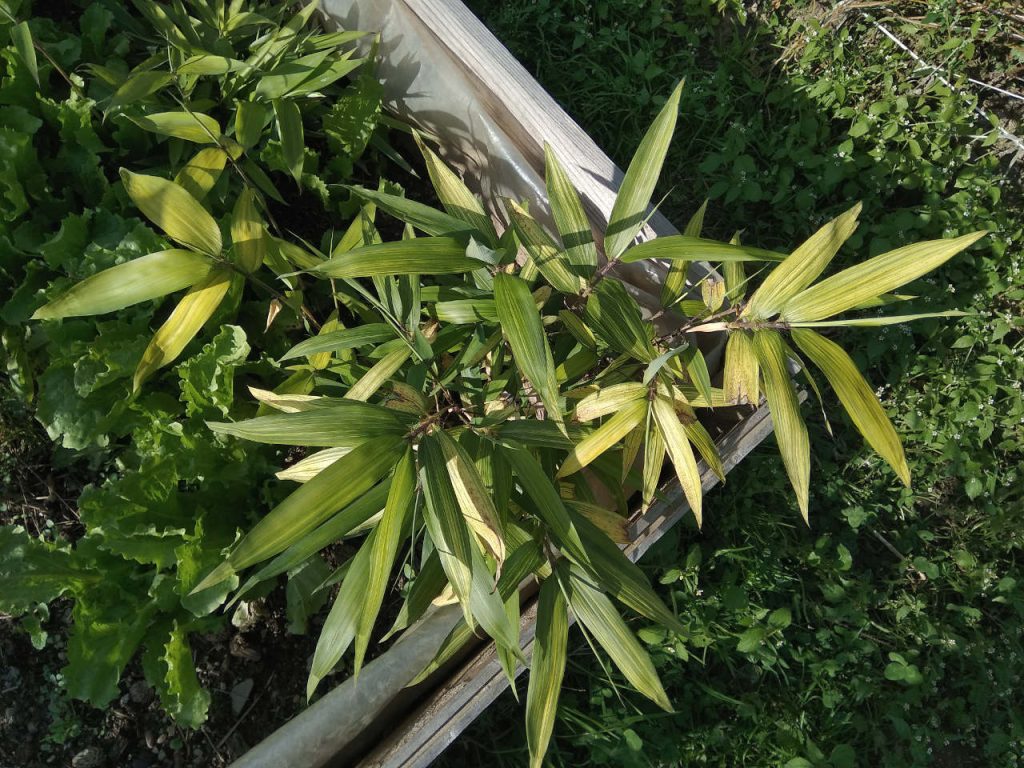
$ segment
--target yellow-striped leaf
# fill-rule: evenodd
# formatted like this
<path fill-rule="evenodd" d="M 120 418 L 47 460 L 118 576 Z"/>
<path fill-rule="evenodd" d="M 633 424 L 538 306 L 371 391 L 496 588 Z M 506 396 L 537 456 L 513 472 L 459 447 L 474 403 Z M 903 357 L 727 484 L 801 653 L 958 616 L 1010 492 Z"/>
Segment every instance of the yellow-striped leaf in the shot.
<path fill-rule="evenodd" d="M 616 259 L 627 250 L 643 225 L 653 192 L 661 172 L 665 157 L 675 129 L 683 83 L 680 82 L 643 138 L 625 174 L 610 215 L 604 242 L 605 256 L 610 260 Z"/>
<path fill-rule="evenodd" d="M 102 314 L 122 309 L 131 305 L 163 296 L 188 287 L 206 278 L 215 264 L 207 257 L 192 251 L 173 249 L 150 254 L 107 269 L 80 282 L 65 293 L 37 310 L 32 319 L 51 319 Z"/>
<path fill-rule="evenodd" d="M 806 426 L 800 414 L 797 393 L 789 372 L 784 342 L 778 332 L 771 330 L 759 330 L 754 333 L 753 346 L 762 373 L 766 397 L 773 421 L 775 435 L 786 471 L 794 488 L 803 520 L 808 521 L 810 465 L 809 439 Z"/>
<path fill-rule="evenodd" d="M 824 225 L 780 264 L 774 268 L 761 285 L 753 294 L 743 312 L 744 316 L 764 319 L 777 314 L 787 301 L 808 287 L 817 279 L 832 260 L 842 245 L 854 232 L 862 206 L 858 203 L 843 214 Z"/>
<path fill-rule="evenodd" d="M 590 221 L 586 215 L 579 193 L 572 184 L 564 168 L 549 144 L 545 143 L 546 186 L 553 216 L 564 246 L 566 260 L 573 266 L 595 268 L 598 263 L 598 255 Z"/>
<path fill-rule="evenodd" d="M 542 321 L 528 284 L 520 278 L 504 273 L 494 275 L 494 290 L 497 314 L 503 333 L 508 340 L 516 363 L 521 373 L 528 379 L 543 403 L 550 418 L 559 423 L 562 419 L 555 366 Z"/>
<path fill-rule="evenodd" d="M 842 271 L 808 288 L 788 301 L 780 310 L 781 318 L 789 322 L 804 322 L 821 320 L 842 313 L 878 296 L 891 292 L 933 270 L 986 235 L 985 230 L 956 238 L 922 242 L 894 250 Z"/>
<path fill-rule="evenodd" d="M 506 204 L 511 222 L 520 241 L 541 273 L 552 287 L 562 293 L 573 294 L 581 292 L 586 286 L 584 279 L 570 270 L 566 255 L 544 230 L 538 222 L 516 203 L 510 200 Z"/>
<path fill-rule="evenodd" d="M 366 401 L 382 387 L 402 366 L 409 358 L 412 352 L 410 348 L 404 347 L 395 350 L 387 354 L 371 367 L 349 390 L 345 395 L 346 399 L 353 400 Z"/>
<path fill-rule="evenodd" d="M 635 689 L 667 712 L 671 712 L 672 708 L 649 655 L 640 644 L 607 596 L 593 587 L 590 578 L 574 565 L 569 569 L 559 568 L 557 573 L 562 585 L 568 596 L 570 606 L 581 623 L 610 657 L 620 671 Z"/>
<path fill-rule="evenodd" d="M 647 395 L 648 389 L 644 384 L 636 382 L 627 382 L 604 387 L 580 400 L 574 411 L 575 418 L 579 421 L 589 421 L 618 411 L 630 403 L 644 399 Z"/>
<path fill-rule="evenodd" d="M 190 248 L 212 256 L 219 256 L 222 246 L 221 232 L 216 222 L 200 203 L 181 186 L 161 178 L 133 173 L 122 167 L 120 175 L 128 195 L 145 216 L 164 231 L 170 238 Z"/>
<path fill-rule="evenodd" d="M 567 656 L 568 622 L 567 606 L 560 586 L 556 578 L 548 578 L 542 584 L 538 601 L 536 630 L 526 704 L 526 728 L 531 768 L 541 768 L 554 726 L 558 699 L 563 680 Z"/>
<path fill-rule="evenodd" d="M 703 260 L 713 262 L 726 263 L 732 261 L 757 261 L 780 262 L 786 258 L 786 254 L 686 235 L 672 235 L 658 238 L 641 243 L 629 249 L 622 257 L 624 264 L 650 259 L 664 259 L 690 262 Z"/>
<path fill-rule="evenodd" d="M 726 399 L 731 403 L 758 405 L 760 398 L 760 372 L 757 355 L 754 350 L 752 339 L 747 331 L 740 330 L 729 332 L 725 353 L 723 384 Z"/>
<path fill-rule="evenodd" d="M 909 487 L 910 483 L 910 472 L 899 437 L 872 389 L 850 357 L 841 347 L 811 329 L 793 329 L 793 338 L 798 347 L 824 374 L 857 428 L 871 447 L 888 462 L 902 482 Z"/>
<path fill-rule="evenodd" d="M 480 200 L 472 193 L 461 179 L 429 148 L 418 133 L 414 133 L 417 144 L 424 158 L 431 181 L 438 198 L 449 215 L 465 222 L 484 236 L 489 246 L 495 247 L 498 239 L 491 217 L 486 213 Z"/>
<path fill-rule="evenodd" d="M 684 259 L 673 259 L 670 263 L 662 288 L 660 298 L 663 307 L 669 307 L 679 300 L 684 295 L 690 262 Z M 696 213 L 692 216 L 683 233 L 687 237 L 699 238 L 702 232 L 704 220 L 709 200 L 705 200 Z"/>
<path fill-rule="evenodd" d="M 702 487 L 700 474 L 695 457 L 685 430 L 678 417 L 672 400 L 659 388 L 659 393 L 651 403 L 652 415 L 662 436 L 666 450 L 672 462 L 681 486 L 699 527 L 702 527 Z"/>
<path fill-rule="evenodd" d="M 455 238 L 447 237 L 422 237 L 411 240 L 373 244 L 355 248 L 316 265 L 311 271 L 327 277 L 350 278 L 416 274 L 430 275 L 472 272 L 484 266 L 483 262 L 466 256 L 466 245 Z"/>
<path fill-rule="evenodd" d="M 631 431 L 645 420 L 647 409 L 646 400 L 640 399 L 629 402 L 616 411 L 614 415 L 571 450 L 558 471 L 557 478 L 565 477 L 580 470 L 617 444 Z"/>
<path fill-rule="evenodd" d="M 471 458 L 462 447 L 442 430 L 437 432 L 436 436 L 443 453 L 449 477 L 459 506 L 470 529 L 501 566 L 506 557 L 506 545 L 502 524 L 492 497 Z"/>
<path fill-rule="evenodd" d="M 286 401 L 299 410 L 291 413 L 271 414 L 233 423 L 211 422 L 206 423 L 213 431 L 260 443 L 271 444 L 353 448 L 369 440 L 383 440 L 404 435 L 416 421 L 412 416 L 377 405 L 351 400 L 330 398 L 300 399 L 290 396 Z"/>
<path fill-rule="evenodd" d="M 133 391 L 138 391 L 145 380 L 158 370 L 174 361 L 210 318 L 221 303 L 231 284 L 232 274 L 229 270 L 220 269 L 192 286 L 154 336 L 144 353 L 135 371 L 133 382 Z"/>

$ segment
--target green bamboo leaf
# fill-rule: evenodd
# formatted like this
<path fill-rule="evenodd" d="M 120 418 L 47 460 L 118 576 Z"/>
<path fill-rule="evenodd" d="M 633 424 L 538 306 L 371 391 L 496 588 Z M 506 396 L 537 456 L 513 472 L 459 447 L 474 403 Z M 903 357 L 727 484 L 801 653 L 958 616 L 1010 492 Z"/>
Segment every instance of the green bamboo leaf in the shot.
<path fill-rule="evenodd" d="M 365 541 L 348 566 L 342 585 L 321 630 L 311 665 L 306 687 L 307 701 L 311 699 L 322 679 L 330 674 L 354 640 L 364 611 L 366 595 L 371 575 L 371 555 L 379 535 L 376 528 Z"/>
<path fill-rule="evenodd" d="M 393 327 L 385 323 L 368 323 L 353 328 L 327 332 L 299 343 L 282 356 L 281 362 L 291 359 L 325 353 L 330 353 L 390 341 L 396 339 L 396 333 Z"/>
<path fill-rule="evenodd" d="M 680 357 L 690 380 L 702 399 L 709 404 L 713 403 L 714 395 L 712 390 L 710 372 L 703 354 L 696 345 L 691 345 L 686 349 L 682 350 Z"/>
<path fill-rule="evenodd" d="M 541 768 L 554 726 L 559 694 L 564 676 L 567 655 L 568 625 L 567 605 L 556 578 L 548 578 L 542 583 L 538 603 L 536 628 L 526 706 L 526 726 L 531 768 Z"/>
<path fill-rule="evenodd" d="M 205 279 L 213 269 L 214 263 L 207 257 L 192 251 L 173 249 L 150 254 L 107 269 L 80 282 L 64 294 L 35 311 L 32 319 L 54 319 L 102 314 L 119 310 L 138 303 L 158 298 L 193 285 Z"/>
<path fill-rule="evenodd" d="M 699 470 L 687 434 L 678 417 L 672 400 L 660 391 L 659 386 L 659 392 L 651 404 L 652 417 L 661 433 L 668 454 L 671 459 L 685 496 L 696 519 L 698 527 L 702 527 L 702 485 Z"/>
<path fill-rule="evenodd" d="M 205 114 L 197 112 L 174 111 L 157 113 L 129 118 L 134 123 L 144 130 L 161 135 L 173 137 L 200 144 L 216 143 L 221 135 L 221 128 L 217 120 Z"/>
<path fill-rule="evenodd" d="M 461 179 L 428 147 L 419 134 L 414 132 L 414 137 L 424 158 L 431 181 L 438 198 L 449 215 L 466 222 L 476 231 L 482 234 L 490 247 L 496 247 L 498 239 L 491 217 L 487 214 L 478 198 L 472 193 Z"/>
<path fill-rule="evenodd" d="M 417 274 L 430 275 L 472 272 L 484 266 L 481 262 L 466 255 L 466 245 L 455 238 L 447 237 L 422 237 L 411 240 L 374 244 L 356 248 L 321 263 L 309 271 L 322 276 L 336 278 L 350 278 Z"/>
<path fill-rule="evenodd" d="M 271 70 L 261 76 L 254 91 L 254 95 L 258 100 L 271 101 L 283 98 L 312 77 L 331 52 L 327 50 L 322 50 L 297 58 L 287 58 Z M 340 56 L 341 61 L 347 59 L 353 55 L 354 51 L 348 51 Z"/>
<path fill-rule="evenodd" d="M 782 262 L 786 258 L 786 254 L 750 247 L 684 235 L 673 235 L 656 238 L 632 247 L 621 257 L 624 264 L 650 259 L 680 260 L 685 262 L 700 261 L 707 261 L 720 263 L 754 261 Z"/>
<path fill-rule="evenodd" d="M 430 207 L 414 200 L 358 186 L 344 186 L 353 194 L 367 202 L 373 203 L 381 210 L 430 236 L 448 236 L 465 235 L 477 231 L 474 226 L 461 219 Z"/>
<path fill-rule="evenodd" d="M 189 57 L 176 70 L 177 75 L 190 76 L 221 75 L 242 70 L 245 66 L 244 62 L 231 58 L 205 53 L 201 53 Z"/>
<path fill-rule="evenodd" d="M 249 274 L 256 271 L 262 266 L 267 250 L 267 236 L 264 223 L 257 209 L 255 193 L 247 186 L 241 192 L 234 208 L 231 226 L 231 235 L 236 261 L 243 272 Z"/>
<path fill-rule="evenodd" d="M 671 306 L 684 296 L 690 262 L 683 259 L 673 259 L 670 263 L 662 288 L 660 297 L 662 306 L 667 307 Z M 692 216 L 683 233 L 686 237 L 699 238 L 703 229 L 703 224 L 709 200 L 705 200 L 696 213 Z"/>
<path fill-rule="evenodd" d="M 185 189 L 192 197 L 201 202 L 210 191 L 219 179 L 226 165 L 228 158 L 227 153 L 218 147 L 209 147 L 200 150 L 175 176 L 174 183 Z"/>
<path fill-rule="evenodd" d="M 304 131 L 301 112 L 296 102 L 286 99 L 275 99 L 272 103 L 276 118 L 284 161 L 294 179 L 300 183 L 303 171 L 305 146 Z"/>
<path fill-rule="evenodd" d="M 537 460 L 524 448 L 514 444 L 501 446 L 501 455 L 507 459 L 524 492 L 534 501 L 537 513 L 555 537 L 555 541 L 565 552 L 570 553 L 580 562 L 588 564 L 589 558 L 556 486 Z"/>
<path fill-rule="evenodd" d="M 773 269 L 758 289 L 754 292 L 741 316 L 765 319 L 774 315 L 793 297 L 812 284 L 823 272 L 843 244 L 855 231 L 862 205 L 858 203 L 840 216 L 827 223 L 803 243 L 779 265 Z"/>
<path fill-rule="evenodd" d="M 219 269 L 192 286 L 154 336 L 139 362 L 133 377 L 133 389 L 136 393 L 147 378 L 158 370 L 174 361 L 210 318 L 219 306 L 231 285 L 233 274 L 227 269 Z"/>
<path fill-rule="evenodd" d="M 559 317 L 568 332 L 579 342 L 581 346 L 594 352 L 596 352 L 598 348 L 597 340 L 593 332 L 583 322 L 576 314 L 568 310 L 559 310 Z"/>
<path fill-rule="evenodd" d="M 446 463 L 448 474 L 460 508 L 470 529 L 495 559 L 500 567 L 506 558 L 506 546 L 502 523 L 491 494 L 477 470 L 476 465 L 463 447 L 441 430 L 436 433 Z"/>
<path fill-rule="evenodd" d="M 347 59 L 347 54 L 342 57 L 334 56 L 325 66 L 321 66 L 309 79 L 304 81 L 299 87 L 295 88 L 288 93 L 289 98 L 297 98 L 318 92 L 362 66 L 368 60 L 364 58 Z"/>
<path fill-rule="evenodd" d="M 609 656 L 617 667 L 636 690 L 666 711 L 671 712 L 672 708 L 650 657 L 637 640 L 609 599 L 591 584 L 588 576 L 574 566 L 569 569 L 559 568 L 557 573 L 574 614 Z"/>
<path fill-rule="evenodd" d="M 753 336 L 753 346 L 763 378 L 765 393 L 773 420 L 775 434 L 785 468 L 795 491 L 802 516 L 807 523 L 810 473 L 809 439 L 806 426 L 799 412 L 799 400 L 787 366 L 787 357 L 783 340 L 777 332 L 769 330 L 757 330 Z"/>
<path fill-rule="evenodd" d="M 642 386 L 648 385 L 655 377 L 658 373 L 671 359 L 685 351 L 691 347 L 690 343 L 686 342 L 679 346 L 668 350 L 652 360 L 646 367 L 644 372 Z"/>
<path fill-rule="evenodd" d="M 604 280 L 598 284 L 597 288 L 588 298 L 585 310 L 585 317 L 598 336 L 616 351 L 630 356 L 643 362 L 650 362 L 656 355 L 652 342 L 653 326 L 642 319 L 641 311 L 637 303 L 627 292 L 622 283 L 616 280 Z"/>
<path fill-rule="evenodd" d="M 760 370 L 757 356 L 754 350 L 752 339 L 747 331 L 740 330 L 729 332 L 725 353 L 723 386 L 727 400 L 734 403 L 757 405 L 760 400 Z"/>
<path fill-rule="evenodd" d="M 586 286 L 586 280 L 571 271 L 566 253 L 551 239 L 541 225 L 520 206 L 512 200 L 507 200 L 506 206 L 512 225 L 518 238 L 536 266 L 547 281 L 555 290 L 567 294 L 577 294 L 583 291 Z"/>
<path fill-rule="evenodd" d="M 972 314 L 967 312 L 956 310 L 881 317 L 874 317 L 840 320 L 834 320 L 788 323 L 789 327 L 794 328 L 838 327 L 876 327 L 907 323 L 922 319 L 936 318 L 963 317 Z"/>
<path fill-rule="evenodd" d="M 893 291 L 935 269 L 986 235 L 987 231 L 980 231 L 957 238 L 922 242 L 894 250 L 842 271 L 806 289 L 788 301 L 780 310 L 780 318 L 788 322 L 806 322 L 822 320 L 853 308 L 871 299 Z"/>
<path fill-rule="evenodd" d="M 393 636 L 409 627 L 422 617 L 441 593 L 447 583 L 447 578 L 440 561 L 437 551 L 433 549 L 422 564 L 392 626 L 382 638 L 381 643 L 390 640 Z"/>
<path fill-rule="evenodd" d="M 130 106 L 143 101 L 173 81 L 173 77 L 169 73 L 158 71 L 147 70 L 134 73 L 115 91 L 107 107 L 107 111 L 126 105 Z"/>
<path fill-rule="evenodd" d="M 399 546 L 408 526 L 415 500 L 416 486 L 415 458 L 411 448 L 406 451 L 395 470 L 383 515 L 374 533 L 374 540 L 370 546 L 368 569 L 368 578 L 362 602 L 362 608 L 356 628 L 354 669 L 357 676 L 363 663 L 372 631 L 377 619 L 391 576 Z"/>
<path fill-rule="evenodd" d="M 262 137 L 264 129 L 270 118 L 270 110 L 265 104 L 251 101 L 237 101 L 236 105 L 235 126 L 235 136 L 240 145 L 246 150 L 251 149 L 257 145 Z"/>
<path fill-rule="evenodd" d="M 433 315 L 439 320 L 447 323 L 476 325 L 484 322 L 491 323 L 497 322 L 497 312 L 495 303 L 493 299 L 459 299 L 449 301 L 437 302 L 433 307 Z"/>
<path fill-rule="evenodd" d="M 559 469 L 556 476 L 560 478 L 570 475 L 580 470 L 617 444 L 630 432 L 645 420 L 647 409 L 646 399 L 632 401 L 618 409 L 615 414 L 585 439 L 573 447 Z"/>
<path fill-rule="evenodd" d="M 407 347 L 402 347 L 387 354 L 371 367 L 349 390 L 345 395 L 345 399 L 360 401 L 366 401 L 374 394 L 402 367 L 412 354 L 412 350 Z"/>
<path fill-rule="evenodd" d="M 40 85 L 37 60 L 31 31 L 27 22 L 23 21 L 11 27 L 11 38 L 16 50 L 36 84 Z"/>
<path fill-rule="evenodd" d="M 329 404 L 299 412 L 268 415 L 233 423 L 207 422 L 208 427 L 215 432 L 261 443 L 271 444 L 353 448 L 369 440 L 383 440 L 404 435 L 414 423 L 414 417 L 384 407 L 355 400 L 332 399 Z"/>
<path fill-rule="evenodd" d="M 623 255 L 641 229 L 675 129 L 683 83 L 680 82 L 643 138 L 625 174 L 611 213 L 604 241 L 604 248 L 607 259 L 613 260 Z"/>
<path fill-rule="evenodd" d="M 390 472 L 402 454 L 405 444 L 402 439 L 393 437 L 364 442 L 327 469 L 297 489 L 261 519 L 230 553 L 226 561 L 209 574 L 192 592 L 201 591 L 214 585 L 245 568 L 268 559 L 282 552 L 375 486 L 380 479 Z"/>
<path fill-rule="evenodd" d="M 657 493 L 658 486 L 665 461 L 666 448 L 660 432 L 655 425 L 648 425 L 646 432 L 645 455 L 643 471 L 642 500 L 642 507 L 645 512 L 649 507 Z"/>
<path fill-rule="evenodd" d="M 586 570 L 594 582 L 624 605 L 650 620 L 660 624 L 674 632 L 685 635 L 686 629 L 675 612 L 667 607 L 654 590 L 643 570 L 629 559 L 622 551 L 605 533 L 583 516 L 573 513 L 572 518 L 586 549 L 588 562 L 581 562 L 574 553 L 566 552 L 572 561 Z"/>
<path fill-rule="evenodd" d="M 123 168 L 119 172 L 128 195 L 145 216 L 164 231 L 170 238 L 189 248 L 213 256 L 219 256 L 222 246 L 220 230 L 216 222 L 203 206 L 182 187 L 172 182 L 158 177 L 135 174 Z"/>
<path fill-rule="evenodd" d="M 435 436 L 428 435 L 420 443 L 418 457 L 425 503 L 424 522 L 452 588 L 462 607 L 466 622 L 471 625 L 473 621 L 470 605 L 470 596 L 473 586 L 473 544 L 468 526 L 461 512 L 446 466 L 442 449 Z"/>
<path fill-rule="evenodd" d="M 546 185 L 553 216 L 565 249 L 565 257 L 568 263 L 576 267 L 588 268 L 582 274 L 590 274 L 598 264 L 598 254 L 590 221 L 586 214 L 579 194 L 571 182 L 563 166 L 550 146 L 545 142 Z"/>
<path fill-rule="evenodd" d="M 872 389 L 848 354 L 838 345 L 815 332 L 807 329 L 793 329 L 793 338 L 799 348 L 824 374 L 857 428 L 871 447 L 887 461 L 905 485 L 910 487 L 910 472 L 899 437 Z"/>
<path fill-rule="evenodd" d="M 503 333 L 508 341 L 520 372 L 528 379 L 543 403 L 550 419 L 558 423 L 562 420 L 555 366 L 542 321 L 528 284 L 520 278 L 504 273 L 494 275 L 494 289 L 497 314 Z"/>

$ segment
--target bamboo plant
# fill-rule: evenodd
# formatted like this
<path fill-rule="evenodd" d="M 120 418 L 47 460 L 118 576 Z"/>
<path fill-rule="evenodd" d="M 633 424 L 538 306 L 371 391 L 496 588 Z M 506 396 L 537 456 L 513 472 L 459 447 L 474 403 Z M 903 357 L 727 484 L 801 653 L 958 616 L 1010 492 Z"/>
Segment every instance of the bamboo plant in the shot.
<path fill-rule="evenodd" d="M 537 628 L 525 714 L 532 765 L 540 765 L 550 739 L 565 663 L 570 614 L 639 692 L 667 711 L 671 707 L 650 659 L 619 613 L 622 606 L 681 634 L 680 622 L 619 548 L 634 489 L 645 507 L 656 497 L 666 457 L 700 526 L 703 522 L 699 457 L 722 476 L 722 459 L 699 413 L 766 402 L 775 421 L 778 446 L 804 519 L 808 520 L 809 442 L 792 373 L 809 361 L 825 375 L 856 427 L 905 484 L 911 481 L 899 438 L 866 380 L 844 350 L 821 332 L 827 328 L 907 322 L 926 315 L 846 318 L 843 313 L 902 300 L 896 289 L 935 269 L 985 233 L 906 246 L 820 279 L 856 225 L 859 205 L 829 222 L 787 255 L 701 237 L 702 208 L 684 234 L 636 244 L 675 127 L 680 91 L 676 89 L 651 127 L 628 168 L 603 238 L 595 239 L 580 198 L 554 153 L 546 152 L 547 190 L 557 233 L 547 231 L 522 202 L 503 201 L 509 226 L 500 234 L 482 203 L 421 140 L 419 148 L 443 211 L 385 192 L 353 186 L 351 193 L 365 202 L 361 218 L 331 254 L 307 251 L 303 276 L 332 281 L 340 310 L 328 328 L 292 348 L 285 360 L 313 377 L 316 394 L 296 394 L 287 386 L 253 392 L 268 414 L 235 423 L 210 423 L 212 430 L 248 440 L 318 449 L 279 475 L 301 484 L 234 546 L 196 590 L 248 571 L 236 600 L 261 582 L 287 571 L 339 539 L 366 533 L 356 554 L 333 578 L 342 582 L 319 639 L 308 682 L 310 696 L 351 647 L 357 675 L 369 652 L 371 635 L 397 565 L 411 565 L 416 573 L 388 638 L 418 620 L 432 603 L 458 602 L 463 621 L 444 642 L 426 676 L 480 629 L 493 639 L 512 685 L 519 647 L 519 587 L 527 578 L 541 581 Z M 659 308 L 643 308 L 612 274 L 615 265 L 646 259 L 671 260 Z M 709 332 L 727 336 L 722 386 L 716 386 L 696 340 Z M 711 274 L 696 291 L 686 282 L 687 266 L 698 259 L 720 265 L 724 279 Z M 404 239 L 383 243 L 374 222 L 382 212 L 406 223 Z M 658 333 L 653 319 L 675 318 L 671 332 Z M 751 262 L 767 273 L 762 281 L 746 277 Z"/>

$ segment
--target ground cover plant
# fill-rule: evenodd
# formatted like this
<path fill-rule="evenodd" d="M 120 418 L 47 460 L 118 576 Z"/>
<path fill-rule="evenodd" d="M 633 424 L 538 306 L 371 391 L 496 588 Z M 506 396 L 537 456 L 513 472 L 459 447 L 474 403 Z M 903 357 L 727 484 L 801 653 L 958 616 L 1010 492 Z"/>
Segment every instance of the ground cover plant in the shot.
<path fill-rule="evenodd" d="M 967 77 L 1020 94 L 1020 28 L 1010 4 L 896 3 L 835 13 L 801 3 L 772 8 L 748 4 L 747 22 L 698 3 L 470 3 L 620 164 L 638 133 L 620 127 L 653 112 L 652 95 L 685 72 L 687 78 L 676 146 L 665 166 L 663 211 L 681 223 L 706 195 L 712 198 L 704 224 L 717 237 L 728 237 L 742 217 L 745 240 L 770 245 L 777 233 L 806 228 L 810 206 L 840 213 L 851 196 L 864 200 L 863 224 L 848 242 L 878 253 L 911 238 L 958 234 L 980 225 L 993 231 L 983 248 L 914 287 L 921 309 L 959 297 L 958 306 L 976 313 L 952 323 L 923 322 L 909 333 L 865 332 L 854 357 L 869 366 L 883 404 L 906 439 L 913 489 L 899 493 L 880 461 L 866 455 L 850 462 L 852 426 L 832 416 L 832 439 L 812 405 L 804 406 L 814 446 L 835 442 L 814 455 L 812 530 L 780 524 L 776 510 L 794 503 L 776 458 L 761 450 L 706 501 L 704 530 L 683 529 L 649 554 L 644 567 L 689 625 L 690 643 L 637 623 L 679 712 L 659 716 L 615 686 L 579 641 L 570 645 L 568 677 L 551 754 L 553 764 L 864 765 L 1014 765 L 1022 752 L 1014 692 L 1021 675 L 1020 531 L 1021 489 L 1021 199 L 1014 144 L 974 113 L 977 105 L 1012 132 L 1020 120 L 1019 101 L 967 81 Z M 500 706 L 453 748 L 450 761 L 522 764 L 521 731 Z M 877 22 L 955 85 L 950 88 L 879 30 Z M 649 87 L 621 87 L 628 77 L 644 77 Z M 844 247 L 836 260 L 849 264 L 853 252 Z"/>
<path fill-rule="evenodd" d="M 805 520 L 810 509 L 810 442 L 786 365 L 806 359 L 821 371 L 865 438 L 906 484 L 911 474 L 893 427 L 849 356 L 815 329 L 849 324 L 874 326 L 920 318 L 948 320 L 957 313 L 944 309 L 849 320 L 836 315 L 906 301 L 894 292 L 974 244 L 985 232 L 904 246 L 818 280 L 856 228 L 859 204 L 824 224 L 790 254 L 702 238 L 703 207 L 682 236 L 633 246 L 671 141 L 683 88 L 674 89 L 638 148 L 600 247 L 613 263 L 659 257 L 674 261 L 654 315 L 675 321 L 669 332 L 657 331 L 622 284 L 608 278 L 578 199 L 554 156 L 548 156 L 547 179 L 559 237 L 540 228 L 523 202 L 504 201 L 511 225 L 500 237 L 481 203 L 417 136 L 423 162 L 443 211 L 406 198 L 392 185 L 332 185 L 305 175 L 304 115 L 329 137 L 333 100 L 315 98 L 354 63 L 328 54 L 353 37 L 304 33 L 312 6 L 251 41 L 249 63 L 216 45 L 239 9 L 195 2 L 195 14 L 169 19 L 141 6 L 171 54 L 169 74 L 151 61 L 127 77 L 97 70 L 116 112 L 122 88 L 157 102 L 127 120 L 142 131 L 206 146 L 170 179 L 129 169 L 120 172 L 123 205 L 135 207 L 181 248 L 166 248 L 157 235 L 127 262 L 46 287 L 49 274 L 21 292 L 47 335 L 67 317 L 111 314 L 185 288 L 189 290 L 151 337 L 148 317 L 138 323 L 135 350 L 118 345 L 117 377 L 131 404 L 145 401 L 155 380 L 217 312 L 247 311 L 261 333 L 226 324 L 203 350 L 175 370 L 193 438 L 216 446 L 200 468 L 163 478 L 172 489 L 153 503 L 152 478 L 167 470 L 145 464 L 162 455 L 133 432 L 137 473 L 114 478 L 125 513 L 111 521 L 106 498 L 75 548 L 34 538 L 18 527 L 4 529 L 11 612 L 35 611 L 26 626 L 41 638 L 40 606 L 67 589 L 75 595 L 79 655 L 67 667 L 72 694 L 103 704 L 117 694 L 116 679 L 141 642 L 144 667 L 169 712 L 186 726 L 201 724 L 210 700 L 198 683 L 186 639 L 223 621 L 208 617 L 222 605 L 260 594 L 288 572 L 289 605 L 299 625 L 340 586 L 315 646 L 308 695 L 354 644 L 356 671 L 365 659 L 396 562 L 409 581 L 394 631 L 409 625 L 433 601 L 458 601 L 466 619 L 440 650 L 437 664 L 478 626 L 497 641 L 509 675 L 517 657 L 518 583 L 531 572 L 542 578 L 540 636 L 526 705 L 530 761 L 540 763 L 552 730 L 566 657 L 569 610 L 635 688 L 669 711 L 671 706 L 653 662 L 609 598 L 661 625 L 670 648 L 692 633 L 615 547 L 634 489 L 644 505 L 653 499 L 667 456 L 700 523 L 702 514 L 696 455 L 715 468 L 721 462 L 697 412 L 769 400 L 783 462 Z M 312 228 L 305 239 L 279 230 L 273 199 L 284 196 L 247 152 L 316 193 L 326 208 L 339 193 L 356 216 L 348 227 Z M 203 498 L 227 467 L 239 472 L 258 509 L 273 508 L 257 522 L 216 519 L 223 531 L 210 533 L 217 497 Z M 302 485 L 291 493 L 260 481 L 281 453 L 253 451 L 230 439 L 320 449 L 278 474 Z M 363 78 L 338 96 L 342 111 L 359 110 L 357 149 L 370 143 L 376 112 L 372 78 Z M 114 596 L 120 616 L 98 618 L 87 611 L 100 574 L 138 585 L 141 608 Z M 724 386 L 714 388 L 696 337 L 726 333 Z M 33 357 L 21 324 L 9 355 L 18 385 L 30 394 Z M 235 399 L 232 381 L 258 337 L 261 357 L 248 382 L 259 405 Z M 704 259 L 721 264 L 724 278 L 710 277 L 697 286 L 699 299 L 683 290 L 687 263 Z M 316 552 L 363 531 L 356 554 L 331 568 Z M 218 99 L 187 86 L 203 76 L 242 98 L 213 116 Z M 13 35 L 15 60 L 36 80 L 23 27 Z M 351 154 L 325 173 L 342 181 L 353 171 Z M 165 433 L 174 413 L 162 410 L 148 430 Z M 82 678 L 82 660 L 106 660 Z M 775 629 L 787 624 L 781 609 L 767 620 Z M 108 414 L 113 430 L 123 425 L 124 411 Z M 97 328 L 87 325 L 79 356 Z M 159 103 L 167 87 L 177 108 Z"/>

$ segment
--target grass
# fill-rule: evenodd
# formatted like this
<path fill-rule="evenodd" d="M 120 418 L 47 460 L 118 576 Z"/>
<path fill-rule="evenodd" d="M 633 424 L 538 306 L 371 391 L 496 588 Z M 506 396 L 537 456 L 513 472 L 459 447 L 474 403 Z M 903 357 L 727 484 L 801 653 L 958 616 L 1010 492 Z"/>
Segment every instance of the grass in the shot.
<path fill-rule="evenodd" d="M 1010 167 L 1018 147 L 995 126 L 1019 127 L 1024 103 L 966 79 L 1022 92 L 1024 24 L 1010 3 L 907 2 L 823 12 L 803 3 L 740 6 L 738 2 L 683 2 L 473 0 L 470 5 L 595 139 L 620 163 L 628 159 L 648 121 L 678 78 L 688 79 L 676 142 L 664 181 L 665 213 L 680 223 L 708 196 L 710 229 L 719 238 L 742 228 L 745 242 L 765 246 L 795 242 L 858 199 L 864 202 L 863 224 L 841 255 L 872 255 L 908 241 L 988 228 L 989 250 L 953 262 L 935 278 L 915 285 L 913 307 L 970 309 L 967 319 L 919 323 L 910 330 L 851 330 L 844 340 L 875 380 L 905 440 L 915 483 L 903 490 L 838 415 L 829 436 L 820 413 L 815 421 L 811 527 L 803 527 L 772 446 L 750 457 L 706 502 L 704 532 L 686 524 L 667 537 L 643 562 L 690 628 L 685 639 L 643 630 L 678 712 L 658 715 L 606 674 L 577 635 L 551 757 L 553 765 L 950 766 L 1016 766 L 1024 757 L 1024 722 L 1017 702 L 1024 672 L 1024 569 L 1024 424 L 1021 254 L 1024 220 L 1019 169 Z M 444 764 L 524 765 L 526 751 L 519 710 L 508 694 L 447 753 Z M 886 31 L 943 72 L 920 66 Z"/>

